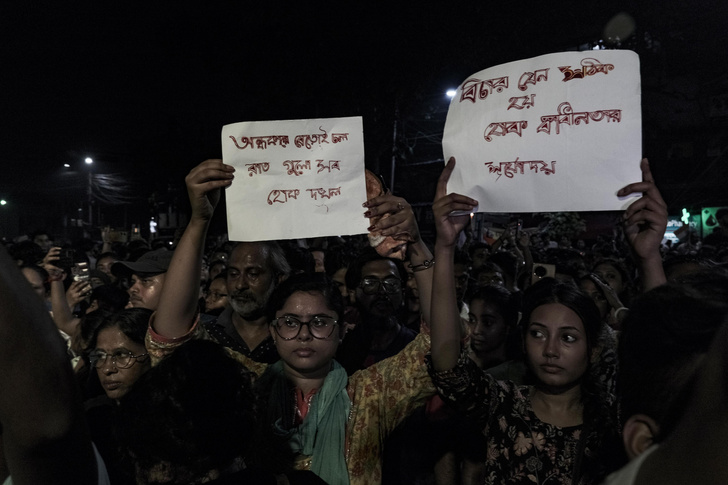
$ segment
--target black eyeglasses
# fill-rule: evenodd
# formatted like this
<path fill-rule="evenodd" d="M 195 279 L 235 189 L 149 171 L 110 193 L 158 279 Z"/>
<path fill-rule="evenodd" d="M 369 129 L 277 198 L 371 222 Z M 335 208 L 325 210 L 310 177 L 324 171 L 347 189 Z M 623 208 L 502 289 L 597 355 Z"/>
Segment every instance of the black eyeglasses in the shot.
<path fill-rule="evenodd" d="M 325 339 L 331 336 L 338 322 L 333 317 L 325 316 L 316 316 L 307 322 L 304 322 L 293 316 L 282 316 L 276 318 L 273 323 L 277 334 L 284 340 L 293 340 L 298 336 L 303 326 L 307 325 L 311 336 L 317 339 Z"/>
<path fill-rule="evenodd" d="M 108 354 L 102 351 L 94 350 L 89 355 L 89 359 L 91 366 L 98 369 L 103 367 L 106 363 L 109 356 L 111 359 L 112 366 L 119 368 L 125 369 L 133 366 L 136 360 L 148 356 L 147 353 L 135 355 L 131 352 L 126 351 L 117 351 L 112 354 Z"/>
<path fill-rule="evenodd" d="M 384 292 L 390 294 L 396 293 L 402 290 L 402 283 L 400 279 L 395 277 L 389 277 L 383 280 L 373 277 L 364 277 L 359 286 L 365 294 L 372 295 L 378 293 L 382 287 Z"/>
<path fill-rule="evenodd" d="M 210 292 L 206 295 L 214 301 L 218 301 L 228 296 L 228 294 L 224 294 L 216 292 Z"/>

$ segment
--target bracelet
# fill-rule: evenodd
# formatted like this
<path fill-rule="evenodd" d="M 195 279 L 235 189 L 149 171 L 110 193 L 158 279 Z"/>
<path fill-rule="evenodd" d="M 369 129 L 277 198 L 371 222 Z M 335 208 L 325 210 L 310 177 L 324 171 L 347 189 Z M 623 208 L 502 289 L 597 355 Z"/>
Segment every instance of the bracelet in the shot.
<path fill-rule="evenodd" d="M 629 311 L 629 309 L 628 308 L 623 306 L 619 308 L 614 311 L 614 317 L 617 318 L 618 318 L 620 312 L 623 311 Z"/>
<path fill-rule="evenodd" d="M 424 260 L 421 264 L 415 265 L 409 264 L 408 267 L 414 272 L 426 270 L 434 266 L 435 262 L 434 258 L 429 260 Z"/>

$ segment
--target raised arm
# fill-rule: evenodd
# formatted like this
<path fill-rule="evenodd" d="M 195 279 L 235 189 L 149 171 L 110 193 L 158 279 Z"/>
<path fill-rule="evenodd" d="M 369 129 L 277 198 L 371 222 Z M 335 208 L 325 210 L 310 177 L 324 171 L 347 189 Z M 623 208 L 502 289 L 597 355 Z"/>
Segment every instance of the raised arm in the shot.
<path fill-rule="evenodd" d="M 387 194 L 368 200 L 365 204 L 367 211 L 364 217 L 374 217 L 388 213 L 389 217 L 380 218 L 369 230 L 377 235 L 391 236 L 395 239 L 409 242 L 407 251 L 409 262 L 414 270 L 414 274 L 420 296 L 421 310 L 424 321 L 430 323 L 430 300 L 432 284 L 432 273 L 433 255 L 421 238 L 416 218 L 410 204 L 405 199 Z"/>
<path fill-rule="evenodd" d="M 435 248 L 435 258 L 437 263 L 434 267 L 432 294 L 431 320 L 430 324 L 432 361 L 435 371 L 449 370 L 456 366 L 460 354 L 461 332 L 460 318 L 457 305 L 454 274 L 454 256 L 457 237 L 470 220 L 469 214 L 457 216 L 450 215 L 454 211 L 472 211 L 477 205 L 477 201 L 459 194 L 447 194 L 447 183 L 455 165 L 455 158 L 450 158 L 438 181 L 433 209 L 437 234 Z"/>
<path fill-rule="evenodd" d="M 84 422 L 81 402 L 64 344 L 48 313 L 4 249 L 0 248 L 0 421 L 5 458 L 15 484 L 97 484 L 97 472 L 93 449 Z"/>
<path fill-rule="evenodd" d="M 201 275 L 201 264 L 206 236 L 210 221 L 221 195 L 221 189 L 232 185 L 234 167 L 224 164 L 218 158 L 205 161 L 190 171 L 185 179 L 192 210 L 190 220 L 176 248 L 166 276 L 157 311 L 154 318 L 154 331 L 167 338 L 177 338 L 187 334 L 198 311 L 199 282 Z"/>
<path fill-rule="evenodd" d="M 642 277 L 643 285 L 642 291 L 647 291 L 666 282 L 660 250 L 661 242 L 667 226 L 667 206 L 655 184 L 647 159 L 642 159 L 640 166 L 642 173 L 642 181 L 627 185 L 618 191 L 617 196 L 624 196 L 637 192 L 642 192 L 642 196 L 628 207 L 623 214 L 624 230 Z"/>

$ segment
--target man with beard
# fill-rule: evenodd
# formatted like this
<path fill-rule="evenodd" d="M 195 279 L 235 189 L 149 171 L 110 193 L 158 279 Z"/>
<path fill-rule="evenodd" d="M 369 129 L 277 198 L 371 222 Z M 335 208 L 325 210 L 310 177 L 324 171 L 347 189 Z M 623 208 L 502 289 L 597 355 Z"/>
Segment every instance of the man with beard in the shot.
<path fill-rule="evenodd" d="M 269 297 L 278 283 L 287 277 L 290 272 L 290 267 L 280 246 L 274 242 L 244 242 L 238 244 L 232 252 L 228 264 L 226 285 L 230 306 L 223 311 L 216 321 L 204 323 L 205 328 L 212 338 L 221 344 L 245 355 L 258 362 L 269 363 L 277 362 L 279 357 L 269 330 L 264 311 Z"/>
<path fill-rule="evenodd" d="M 381 257 L 373 248 L 366 248 L 350 266 L 346 274 L 346 283 L 349 291 L 354 293 L 360 318 L 354 329 L 348 332 L 337 354 L 337 359 L 346 369 L 349 374 L 367 367 L 388 357 L 395 355 L 416 337 L 416 332 L 403 324 L 400 320 L 404 299 L 404 291 L 407 275 L 403 262 L 399 260 Z"/>

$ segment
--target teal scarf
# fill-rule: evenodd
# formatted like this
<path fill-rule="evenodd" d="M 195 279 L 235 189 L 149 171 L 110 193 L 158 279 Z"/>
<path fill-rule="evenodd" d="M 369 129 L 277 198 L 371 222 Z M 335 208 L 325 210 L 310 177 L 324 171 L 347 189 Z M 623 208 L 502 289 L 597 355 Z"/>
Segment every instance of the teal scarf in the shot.
<path fill-rule="evenodd" d="M 294 396 L 284 373 L 282 360 L 268 367 L 261 380 L 265 381 L 270 380 L 271 390 L 269 401 L 275 432 L 288 436 L 288 444 L 294 452 L 312 457 L 311 470 L 330 485 L 349 485 L 349 479 L 345 459 L 345 429 L 351 405 L 347 391 L 348 377 L 343 367 L 335 361 L 323 384 L 311 401 L 308 413 L 302 424 L 296 428 L 292 426 L 292 412 L 295 408 L 295 399 L 290 399 Z"/>

